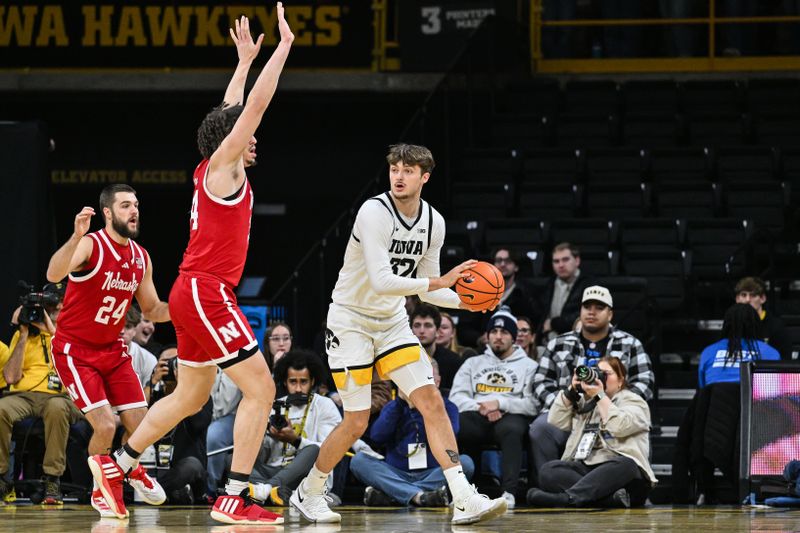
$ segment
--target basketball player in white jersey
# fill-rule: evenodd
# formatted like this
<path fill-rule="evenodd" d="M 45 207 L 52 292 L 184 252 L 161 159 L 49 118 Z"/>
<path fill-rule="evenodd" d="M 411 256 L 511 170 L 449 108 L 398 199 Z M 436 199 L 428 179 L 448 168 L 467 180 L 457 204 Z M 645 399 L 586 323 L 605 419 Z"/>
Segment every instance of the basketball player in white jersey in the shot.
<path fill-rule="evenodd" d="M 405 144 L 391 145 L 388 157 L 391 191 L 367 200 L 359 209 L 332 298 L 327 319 L 326 344 L 330 367 L 344 407 L 344 419 L 322 445 L 315 465 L 290 498 L 291 504 L 308 520 L 314 522 L 341 522 L 341 515 L 330 510 L 325 499 L 326 478 L 345 453 L 365 431 L 369 420 L 373 369 L 384 379 L 391 379 L 410 399 L 424 417 L 427 436 L 434 456 L 444 471 L 454 502 L 453 524 L 471 524 L 504 514 L 508 506 L 503 498 L 491 500 L 481 494 L 467 481 L 460 464 L 456 440 L 439 392 L 435 387 L 430 360 L 410 328 L 404 305 L 406 295 L 417 295 L 424 301 L 442 307 L 471 309 L 449 288 L 466 275 L 463 271 L 475 264 L 474 260 L 467 261 L 440 277 L 439 256 L 445 234 L 444 218 L 419 196 L 434 166 L 433 156 L 426 147 Z"/>

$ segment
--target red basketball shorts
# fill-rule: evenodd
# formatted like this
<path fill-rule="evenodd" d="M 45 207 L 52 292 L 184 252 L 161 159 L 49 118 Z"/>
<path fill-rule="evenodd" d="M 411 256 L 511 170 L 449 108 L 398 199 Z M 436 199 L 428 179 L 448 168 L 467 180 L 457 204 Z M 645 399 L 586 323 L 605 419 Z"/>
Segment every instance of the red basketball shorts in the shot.
<path fill-rule="evenodd" d="M 52 349 L 54 365 L 61 381 L 75 404 L 82 412 L 86 413 L 104 405 L 109 405 L 119 411 L 148 406 L 138 377 L 133 368 L 131 359 L 122 340 L 103 349 L 95 349 L 59 340 L 57 333 L 52 342 Z"/>
<path fill-rule="evenodd" d="M 169 298 L 169 306 L 171 319 L 176 332 L 179 363 L 190 366 L 205 366 L 231 362 L 238 356 L 240 350 L 252 350 L 259 345 L 246 318 L 239 308 L 234 294 L 226 285 L 217 280 L 203 277 L 194 277 L 187 274 L 180 274 L 173 285 Z"/>

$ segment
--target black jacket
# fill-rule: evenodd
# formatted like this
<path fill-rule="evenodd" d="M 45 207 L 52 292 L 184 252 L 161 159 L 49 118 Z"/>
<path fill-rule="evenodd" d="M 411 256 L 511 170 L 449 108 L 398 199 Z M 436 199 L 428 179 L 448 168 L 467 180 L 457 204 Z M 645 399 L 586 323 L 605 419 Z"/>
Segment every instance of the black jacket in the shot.
<path fill-rule="evenodd" d="M 778 351 L 782 360 L 787 361 L 791 360 L 792 356 L 792 342 L 784 323 L 778 316 L 768 311 L 759 324 L 759 332 L 761 339 Z"/>
<path fill-rule="evenodd" d="M 560 316 L 551 318 L 551 329 L 558 334 L 561 334 L 571 330 L 575 321 L 580 315 L 581 301 L 584 290 L 595 283 L 595 278 L 582 272 L 573 285 L 568 295 Z M 555 289 L 556 276 L 553 276 L 548 282 L 537 303 L 537 315 L 535 319 L 538 325 L 537 330 L 538 335 L 542 333 L 542 327 L 549 313 Z"/>

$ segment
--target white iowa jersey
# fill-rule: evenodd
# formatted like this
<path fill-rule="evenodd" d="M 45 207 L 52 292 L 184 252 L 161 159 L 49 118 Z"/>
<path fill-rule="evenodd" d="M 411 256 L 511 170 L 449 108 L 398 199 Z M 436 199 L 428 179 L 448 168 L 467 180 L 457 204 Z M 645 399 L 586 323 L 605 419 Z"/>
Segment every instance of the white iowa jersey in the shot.
<path fill-rule="evenodd" d="M 344 262 L 332 295 L 333 302 L 369 316 L 388 317 L 404 311 L 405 295 L 428 294 L 428 277 L 439 277 L 439 253 L 444 240 L 445 226 L 443 217 L 426 202 L 421 199 L 416 219 L 408 220 L 397 209 L 388 192 L 369 199 L 360 207 L 345 254 Z M 452 298 L 445 295 L 447 301 L 444 305 L 452 308 Z M 454 297 L 454 292 L 445 289 Z"/>

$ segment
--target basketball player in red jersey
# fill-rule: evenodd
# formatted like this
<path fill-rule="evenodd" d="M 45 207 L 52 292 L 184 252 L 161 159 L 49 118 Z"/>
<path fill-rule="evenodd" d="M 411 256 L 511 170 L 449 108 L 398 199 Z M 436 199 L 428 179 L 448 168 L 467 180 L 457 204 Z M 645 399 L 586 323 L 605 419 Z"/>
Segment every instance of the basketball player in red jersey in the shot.
<path fill-rule="evenodd" d="M 170 320 L 167 302 L 160 301 L 152 280 L 152 267 L 149 254 L 133 240 L 139 233 L 139 213 L 136 193 L 129 185 L 117 184 L 106 187 L 100 195 L 100 205 L 105 221 L 105 229 L 87 234 L 94 209 L 85 206 L 75 218 L 73 235 L 51 258 L 47 273 L 48 281 L 61 281 L 66 275 L 70 277 L 56 333 L 52 341 L 54 364 L 60 379 L 74 402 L 82 411 L 94 430 L 89 446 L 89 455 L 109 453 L 116 428 L 112 407 L 116 409 L 123 425 L 130 435 L 146 416 L 147 404 L 143 391 L 119 332 L 134 297 L 150 320 L 161 322 Z M 127 474 L 128 481 L 147 502 L 156 505 L 163 503 L 165 496 L 163 489 L 141 466 Z M 113 508 L 96 486 L 92 495 L 92 505 L 104 516 L 127 517 L 126 508 Z M 121 475 L 118 493 L 121 499 Z"/>
<path fill-rule="evenodd" d="M 243 393 L 234 428 L 234 449 L 230 474 L 225 487 L 225 494 L 218 497 L 210 514 L 215 520 L 233 524 L 282 524 L 283 516 L 265 511 L 251 499 L 249 476 L 261 445 L 275 392 L 275 387 L 252 330 L 238 306 L 232 289 L 239 283 L 246 259 L 254 194 L 245 174 L 246 167 L 255 165 L 255 132 L 273 95 L 294 37 L 285 19 L 281 2 L 276 7 L 280 42 L 252 88 L 245 105 L 241 105 L 247 72 L 259 49 L 263 35 L 253 44 L 246 17 L 230 32 L 236 43 L 240 61 L 222 104 L 206 116 L 198 132 L 198 143 L 203 159 L 194 173 L 194 190 L 189 224 L 190 240 L 169 299 L 170 313 L 176 330 L 181 378 L 174 392 L 153 405 L 142 423 L 123 448 L 113 454 L 114 468 L 92 470 L 101 486 L 111 477 L 135 468 L 140 453 L 186 417 L 197 412 L 207 402 L 219 365 Z M 108 456 L 96 458 L 108 464 L 112 462 Z"/>

